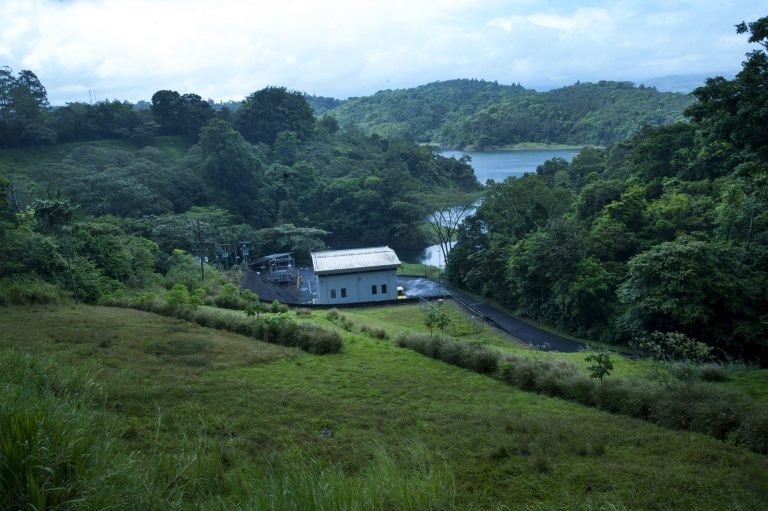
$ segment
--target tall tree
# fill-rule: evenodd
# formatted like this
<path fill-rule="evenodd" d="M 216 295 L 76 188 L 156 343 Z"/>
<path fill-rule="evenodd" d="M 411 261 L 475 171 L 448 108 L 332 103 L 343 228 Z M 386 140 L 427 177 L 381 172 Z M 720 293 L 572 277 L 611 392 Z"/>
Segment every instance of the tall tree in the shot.
<path fill-rule="evenodd" d="M 9 147 L 27 144 L 31 145 L 38 144 L 52 143 L 56 141 L 56 134 L 48 125 L 47 113 L 50 106 L 48 102 L 46 89 L 32 71 L 22 69 L 15 78 L 10 68 L 4 66 L 0 71 L 0 147 Z"/>
<path fill-rule="evenodd" d="M 685 114 L 701 125 L 705 133 L 710 139 L 725 140 L 737 147 L 757 154 L 763 162 L 768 161 L 768 89 L 768 53 L 768 16 L 751 23 L 741 23 L 736 26 L 737 34 L 750 33 L 749 42 L 759 44 L 762 48 L 747 53 L 742 69 L 733 80 L 728 80 L 720 76 L 708 79 L 703 87 L 696 88 L 693 93 L 699 101 L 685 110 Z"/>
<path fill-rule="evenodd" d="M 427 217 L 427 221 L 434 235 L 440 246 L 444 261 L 448 261 L 448 254 L 453 244 L 456 240 L 457 231 L 462 221 L 474 210 L 474 203 L 467 203 L 462 205 L 445 207 L 434 212 Z"/>
<path fill-rule="evenodd" d="M 315 127 L 315 121 L 314 114 L 303 93 L 288 90 L 284 87 L 268 87 L 253 93 L 246 98 L 237 113 L 235 121 L 235 126 L 245 139 L 252 143 L 264 143 L 272 146 L 279 132 L 290 131 L 295 132 L 298 137 L 303 140 L 312 133 Z"/>

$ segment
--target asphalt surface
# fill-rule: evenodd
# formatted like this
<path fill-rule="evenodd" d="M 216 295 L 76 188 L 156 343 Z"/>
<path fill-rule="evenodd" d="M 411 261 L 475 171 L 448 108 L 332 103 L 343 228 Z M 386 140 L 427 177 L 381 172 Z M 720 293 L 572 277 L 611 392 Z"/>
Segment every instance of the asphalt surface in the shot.
<path fill-rule="evenodd" d="M 582 351 L 587 347 L 585 343 L 566 338 L 539 328 L 521 320 L 484 302 L 478 302 L 471 297 L 459 292 L 449 293 L 460 303 L 474 313 L 478 313 L 486 320 L 513 337 L 527 344 L 543 351 L 574 352 Z"/>

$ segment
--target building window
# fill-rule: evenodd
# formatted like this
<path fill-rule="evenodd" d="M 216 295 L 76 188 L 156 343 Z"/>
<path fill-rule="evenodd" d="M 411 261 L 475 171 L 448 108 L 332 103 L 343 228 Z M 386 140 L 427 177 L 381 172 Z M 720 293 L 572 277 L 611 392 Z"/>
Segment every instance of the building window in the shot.
<path fill-rule="evenodd" d="M 347 289 L 345 288 L 341 288 L 340 293 L 341 291 L 341 298 L 346 298 L 347 296 Z"/>
<path fill-rule="evenodd" d="M 331 289 L 330 292 L 330 298 L 332 299 L 336 299 L 336 289 Z"/>
<path fill-rule="evenodd" d="M 381 286 L 381 290 L 382 294 L 386 294 L 387 292 L 387 284 L 382 284 Z"/>
<path fill-rule="evenodd" d="M 372 285 L 371 288 L 371 293 L 372 295 L 376 295 L 377 293 L 377 287 L 376 285 Z"/>

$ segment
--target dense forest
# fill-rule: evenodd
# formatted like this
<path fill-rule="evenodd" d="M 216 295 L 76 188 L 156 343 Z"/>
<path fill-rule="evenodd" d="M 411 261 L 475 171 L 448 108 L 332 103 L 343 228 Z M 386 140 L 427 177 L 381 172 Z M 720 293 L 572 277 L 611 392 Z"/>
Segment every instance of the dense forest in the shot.
<path fill-rule="evenodd" d="M 344 126 L 354 126 L 368 133 L 375 133 L 389 138 L 421 143 L 433 143 L 446 147 L 484 149 L 507 146 L 525 142 L 555 143 L 581 145 L 607 145 L 635 134 L 643 127 L 663 125 L 682 120 L 682 111 L 695 100 L 689 96 L 675 93 L 662 93 L 651 87 L 637 86 L 627 82 L 577 83 L 571 86 L 540 93 L 518 85 L 505 85 L 479 80 L 452 80 L 433 83 L 410 89 L 381 91 L 369 97 L 353 98 L 328 111 Z"/>
<path fill-rule="evenodd" d="M 461 227 L 456 248 L 450 253 L 448 271 L 451 280 L 523 314 L 578 335 L 627 344 L 653 338 L 684 344 L 694 340 L 710 345 L 717 357 L 768 361 L 768 116 L 768 53 L 768 17 L 737 28 L 740 33 L 750 32 L 750 41 L 763 47 L 748 54 L 741 71 L 732 81 L 717 76 L 693 92 L 698 101 L 684 111 L 688 122 L 659 127 L 646 127 L 632 137 L 604 149 L 586 148 L 570 163 L 559 159 L 549 160 L 532 175 L 489 185 L 480 208 Z"/>
<path fill-rule="evenodd" d="M 467 162 L 439 156 L 431 149 L 341 129 L 333 117 L 316 118 L 304 94 L 279 87 L 267 87 L 248 96 L 234 113 L 224 107 L 216 109 L 196 95 L 164 90 L 154 93 L 150 109 L 136 109 L 126 102 L 77 103 L 53 109 L 48 105 L 45 88 L 31 71 L 14 72 L 4 68 L 0 96 L 0 156 L 0 278 L 7 290 L 24 280 L 26 288 L 52 285 L 93 303 L 106 293 L 158 284 L 159 275 L 193 265 L 190 253 L 226 268 L 251 255 L 291 250 L 301 260 L 315 249 L 365 244 L 389 244 L 395 247 L 422 247 L 427 241 L 421 226 L 436 194 L 477 193 L 481 188 Z"/>

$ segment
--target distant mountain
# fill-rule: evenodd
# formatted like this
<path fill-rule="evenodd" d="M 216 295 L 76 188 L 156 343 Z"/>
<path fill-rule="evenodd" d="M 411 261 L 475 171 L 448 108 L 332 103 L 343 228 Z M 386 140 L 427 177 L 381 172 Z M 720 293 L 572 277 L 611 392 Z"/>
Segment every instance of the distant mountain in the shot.
<path fill-rule="evenodd" d="M 346 101 L 333 98 L 313 95 L 304 95 L 307 102 L 312 108 L 316 116 L 320 117 L 325 114 L 329 110 L 335 108 L 343 104 Z"/>
<path fill-rule="evenodd" d="M 698 87 L 703 86 L 707 78 L 712 75 L 672 75 L 661 77 L 657 77 L 646 80 L 642 82 L 645 86 L 653 87 L 660 91 L 668 92 L 689 93 Z M 725 78 L 732 78 L 732 75 L 729 75 Z"/>
<path fill-rule="evenodd" d="M 371 96 L 351 98 L 338 107 L 329 111 L 344 127 L 354 126 L 368 133 L 376 133 L 385 137 L 415 142 L 433 142 L 439 139 L 439 130 L 447 123 L 465 118 L 494 103 L 519 96 L 537 94 L 532 90 L 528 90 L 518 85 L 501 85 L 496 82 L 468 79 L 458 79 L 439 82 L 435 82 L 409 89 L 389 90 L 380 91 Z"/>
<path fill-rule="evenodd" d="M 345 127 L 354 127 L 368 133 L 375 133 L 387 138 L 416 142 L 436 143 L 444 146 L 485 149 L 527 142 L 604 145 L 632 135 L 646 125 L 660 125 L 682 120 L 682 111 L 695 100 L 691 97 L 680 93 L 660 92 L 655 88 L 624 82 L 577 83 L 571 86 L 540 92 L 525 88 L 518 84 L 506 85 L 480 80 L 460 79 L 433 83 L 409 89 L 379 91 L 372 96 L 350 99 L 329 111 Z"/>

